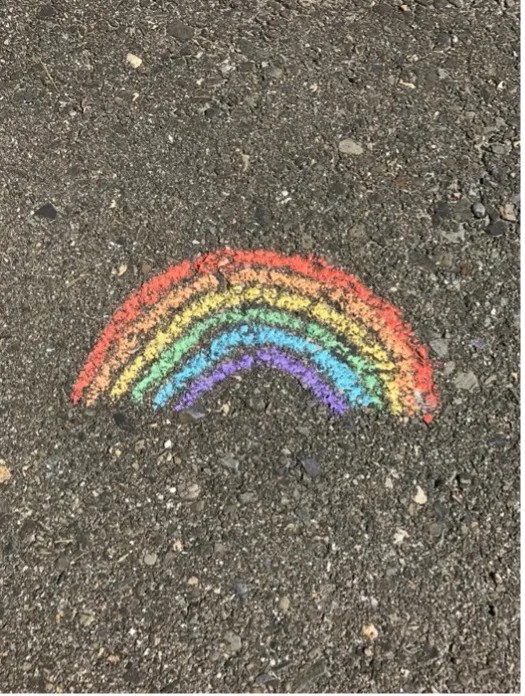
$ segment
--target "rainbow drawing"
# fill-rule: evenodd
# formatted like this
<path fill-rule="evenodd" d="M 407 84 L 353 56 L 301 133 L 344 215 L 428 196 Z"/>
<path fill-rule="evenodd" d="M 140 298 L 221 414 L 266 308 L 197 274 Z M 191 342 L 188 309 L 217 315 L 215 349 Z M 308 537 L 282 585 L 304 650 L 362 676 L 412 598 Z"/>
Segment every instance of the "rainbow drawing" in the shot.
<path fill-rule="evenodd" d="M 148 280 L 139 290 L 129 296 L 107 324 L 88 357 L 72 389 L 71 401 L 92 404 L 105 393 L 113 401 L 130 394 L 135 403 L 150 402 L 156 409 L 172 402 L 175 410 L 187 409 L 219 383 L 237 373 L 259 367 L 272 368 L 293 376 L 321 402 L 340 415 L 352 408 L 371 406 L 388 409 L 394 415 L 421 416 L 428 424 L 439 402 L 427 348 L 419 342 L 397 308 L 372 293 L 358 279 L 318 257 L 286 256 L 270 250 L 241 250 L 223 249 L 187 260 Z"/>

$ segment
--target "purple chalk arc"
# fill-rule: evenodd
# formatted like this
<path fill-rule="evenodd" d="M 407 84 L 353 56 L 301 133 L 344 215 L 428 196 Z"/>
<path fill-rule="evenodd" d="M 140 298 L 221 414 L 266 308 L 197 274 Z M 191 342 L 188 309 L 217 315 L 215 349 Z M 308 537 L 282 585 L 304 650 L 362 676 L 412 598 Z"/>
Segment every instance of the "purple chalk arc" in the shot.
<path fill-rule="evenodd" d="M 341 415 L 349 410 L 349 404 L 311 368 L 277 348 L 270 347 L 259 349 L 235 359 L 223 361 L 211 371 L 197 378 L 181 398 L 174 404 L 174 411 L 180 411 L 190 408 L 203 395 L 219 383 L 241 371 L 248 370 L 256 366 L 271 367 L 294 376 L 304 387 L 310 389 L 318 399 L 336 413 Z"/>

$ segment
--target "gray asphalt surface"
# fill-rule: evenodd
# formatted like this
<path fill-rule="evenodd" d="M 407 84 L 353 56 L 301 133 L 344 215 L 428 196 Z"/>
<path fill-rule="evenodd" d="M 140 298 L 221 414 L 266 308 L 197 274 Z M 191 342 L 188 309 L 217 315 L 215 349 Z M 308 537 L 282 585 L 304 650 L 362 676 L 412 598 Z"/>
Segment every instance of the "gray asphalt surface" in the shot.
<path fill-rule="evenodd" d="M 159 1 L 147 0 L 42 2 L 23 0 L 0 8 L 0 455 L 4 481 L 0 486 L 0 691 L 212 691 L 511 692 L 519 690 L 518 383 L 518 4 L 512 0 L 377 0 Z M 67 395 L 99 331 L 130 291 L 172 263 L 224 246 L 322 254 L 401 308 L 423 341 L 431 343 L 443 403 L 431 427 L 376 412 L 357 412 L 351 421 L 334 421 L 292 381 L 264 371 L 222 385 L 202 402 L 205 418 L 186 423 L 122 402 L 120 406 L 72 407 Z M 337 147 L 347 137 L 362 145 L 362 154 L 343 154 Z M 322 473 L 312 479 L 300 463 L 306 455 L 315 459 Z M 137 69 L 126 60 L 129 52 L 143 60 Z"/>

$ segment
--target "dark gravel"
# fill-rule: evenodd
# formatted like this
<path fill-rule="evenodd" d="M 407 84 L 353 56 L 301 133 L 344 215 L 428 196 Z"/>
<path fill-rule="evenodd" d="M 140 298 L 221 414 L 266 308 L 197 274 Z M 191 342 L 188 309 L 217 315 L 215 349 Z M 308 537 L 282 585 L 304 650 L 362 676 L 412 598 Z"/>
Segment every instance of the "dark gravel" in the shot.
<path fill-rule="evenodd" d="M 518 222 L 518 3 L 513 0 L 257 0 L 184 0 L 58 1 L 19 0 L 0 9 L 0 171 L 0 464 L 12 473 L 0 486 L 0 691 L 118 691 L 139 692 L 208 691 L 515 692 L 519 691 Z M 191 413 L 177 420 L 129 405 L 72 408 L 67 394 L 95 337 L 127 294 L 146 278 L 189 256 L 226 245 L 325 255 L 399 306 L 425 342 L 436 341 L 436 368 L 443 404 L 431 427 L 364 411 L 340 423 L 312 404 L 297 384 L 272 374 L 254 373 L 221 386 Z M 305 472 L 304 456 L 315 460 L 320 476 Z M 129 52 L 143 61 L 136 70 L 126 58 Z"/>

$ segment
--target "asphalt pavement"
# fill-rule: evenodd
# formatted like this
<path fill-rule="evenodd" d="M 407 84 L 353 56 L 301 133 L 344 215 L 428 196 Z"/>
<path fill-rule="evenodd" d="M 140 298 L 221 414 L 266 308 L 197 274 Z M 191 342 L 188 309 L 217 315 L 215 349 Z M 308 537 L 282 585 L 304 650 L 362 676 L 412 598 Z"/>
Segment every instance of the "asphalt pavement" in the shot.
<path fill-rule="evenodd" d="M 20 0 L 0 7 L 0 691 L 27 692 L 519 692 L 519 233 L 518 3 L 514 0 L 67 0 Z M 431 423 L 367 407 L 336 419 L 291 377 L 260 367 L 220 383 L 190 412 L 155 411 L 128 398 L 73 404 L 70 391 L 99 334 L 128 295 L 171 266 L 226 247 L 325 257 L 401 310 L 422 343 L 428 345 L 441 402 Z"/>

